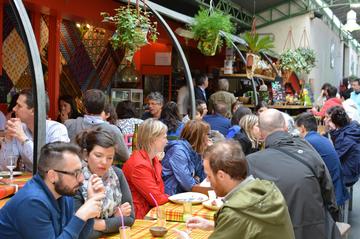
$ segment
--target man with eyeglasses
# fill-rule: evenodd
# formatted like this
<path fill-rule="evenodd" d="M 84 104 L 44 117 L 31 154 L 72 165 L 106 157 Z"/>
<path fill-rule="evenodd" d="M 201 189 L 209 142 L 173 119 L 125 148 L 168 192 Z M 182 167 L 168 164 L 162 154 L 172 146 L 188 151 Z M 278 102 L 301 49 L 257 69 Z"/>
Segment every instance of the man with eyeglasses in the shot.
<path fill-rule="evenodd" d="M 80 150 L 78 146 L 72 144 L 60 142 L 56 142 L 45 145 L 42 149 L 39 160 L 38 169 L 38 173 L 17 193 L 12 198 L 0 211 L 0 238 L 10 238 L 14 239 L 21 238 L 87 238 L 93 226 L 94 222 L 93 218 L 98 217 L 101 211 L 102 200 L 105 196 L 104 189 L 101 178 L 96 175 L 92 175 L 89 181 L 88 190 L 88 199 L 75 213 L 74 208 L 73 197 L 82 184 L 84 177 L 81 170 L 82 166 L 80 159 Z"/>

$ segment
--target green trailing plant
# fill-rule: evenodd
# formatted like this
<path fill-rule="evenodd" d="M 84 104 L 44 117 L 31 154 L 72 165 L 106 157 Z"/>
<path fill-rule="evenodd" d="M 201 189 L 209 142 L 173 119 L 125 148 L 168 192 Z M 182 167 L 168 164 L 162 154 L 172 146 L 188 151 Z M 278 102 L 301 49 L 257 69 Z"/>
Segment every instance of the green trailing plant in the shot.
<path fill-rule="evenodd" d="M 281 64 L 281 69 L 284 70 L 293 71 L 297 73 L 304 73 L 309 74 L 312 69 L 316 66 L 315 61 L 316 63 L 316 58 L 315 53 L 312 49 L 306 48 L 298 48 L 294 50 L 290 49 L 281 54 L 280 58 Z"/>
<path fill-rule="evenodd" d="M 115 10 L 116 12 L 114 16 L 110 16 L 110 14 L 106 12 L 102 12 L 100 15 L 104 17 L 103 22 L 108 22 L 116 25 L 116 29 L 110 40 L 112 45 L 115 50 L 121 48 L 125 50 L 125 57 L 131 61 L 133 56 L 135 52 L 148 43 L 148 38 L 154 42 L 155 42 L 159 33 L 157 31 L 157 22 L 151 21 L 150 17 L 150 13 L 142 10 L 143 9 L 136 9 L 129 6 L 122 6 Z"/>
<path fill-rule="evenodd" d="M 267 35 L 260 37 L 258 33 L 245 32 L 243 36 L 242 37 L 245 41 L 247 44 L 247 46 L 241 45 L 239 49 L 250 53 L 257 54 L 260 52 L 266 52 L 274 48 L 274 41 Z"/>
<path fill-rule="evenodd" d="M 214 55 L 216 52 L 216 50 L 220 51 L 225 41 L 220 37 L 219 32 L 222 31 L 226 33 L 226 34 L 233 33 L 235 29 L 234 24 L 230 20 L 231 16 L 222 12 L 223 11 L 201 8 L 200 9 L 194 18 L 194 22 L 189 26 L 190 30 L 194 33 L 195 40 L 199 40 L 198 47 L 201 52 L 205 55 Z M 225 37 L 230 46 L 230 38 L 228 34 L 226 37 Z"/>

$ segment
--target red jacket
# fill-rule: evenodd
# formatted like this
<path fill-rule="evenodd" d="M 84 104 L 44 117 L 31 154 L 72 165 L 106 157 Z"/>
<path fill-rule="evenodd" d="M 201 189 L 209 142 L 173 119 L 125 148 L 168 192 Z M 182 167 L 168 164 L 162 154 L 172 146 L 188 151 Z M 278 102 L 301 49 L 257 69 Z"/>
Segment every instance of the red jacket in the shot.
<path fill-rule="evenodd" d="M 159 205 L 165 204 L 168 200 L 168 196 L 164 190 L 164 184 L 162 178 L 162 168 L 161 164 L 157 158 L 152 159 L 154 165 L 152 166 L 147 152 L 143 150 L 134 151 L 129 159 L 127 160 L 122 169 L 125 176 L 129 185 L 132 194 L 135 211 L 135 215 L 136 219 L 143 219 L 144 217 L 152 207 L 156 206 L 150 195 L 150 193 L 153 195 Z"/>
<path fill-rule="evenodd" d="M 312 113 L 316 116 L 319 116 L 324 117 L 327 110 L 335 106 L 342 106 L 342 102 L 341 99 L 334 97 L 335 98 L 331 98 L 326 101 L 325 102 L 323 106 L 320 111 L 321 112 L 314 112 Z"/>

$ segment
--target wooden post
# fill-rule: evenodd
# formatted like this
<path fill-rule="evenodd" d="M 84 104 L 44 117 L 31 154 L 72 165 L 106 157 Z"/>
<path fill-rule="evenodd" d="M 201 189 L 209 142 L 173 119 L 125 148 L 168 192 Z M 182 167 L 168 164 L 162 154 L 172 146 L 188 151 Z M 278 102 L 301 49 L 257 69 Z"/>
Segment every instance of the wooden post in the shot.
<path fill-rule="evenodd" d="M 48 78 L 46 84 L 49 97 L 50 101 L 50 110 L 48 115 L 53 119 L 57 119 L 58 107 L 58 100 L 60 88 L 60 35 L 61 17 L 57 15 L 55 16 L 49 16 L 49 32 L 48 55 Z"/>

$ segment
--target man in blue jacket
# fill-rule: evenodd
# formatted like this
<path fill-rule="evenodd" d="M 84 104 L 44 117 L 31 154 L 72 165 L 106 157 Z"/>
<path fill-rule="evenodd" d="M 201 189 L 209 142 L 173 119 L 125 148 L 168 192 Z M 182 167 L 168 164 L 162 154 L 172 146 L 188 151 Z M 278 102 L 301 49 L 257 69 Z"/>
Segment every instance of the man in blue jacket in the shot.
<path fill-rule="evenodd" d="M 340 160 L 338 155 L 329 139 L 317 133 L 317 124 L 316 119 L 313 114 L 305 112 L 299 115 L 296 120 L 296 125 L 300 133 L 300 136 L 312 145 L 319 154 L 323 160 L 330 173 L 334 187 L 336 200 L 338 206 L 344 205 L 349 196 L 344 183 L 342 169 Z"/>
<path fill-rule="evenodd" d="M 38 168 L 38 172 L 0 211 L 0 238 L 22 239 L 27 238 L 57 238 L 68 239 L 86 238 L 91 230 L 94 223 L 93 218 L 100 216 L 102 200 L 105 196 L 104 189 L 101 179 L 97 175 L 92 175 L 89 181 L 88 190 L 89 200 L 86 201 L 84 205 L 74 212 L 73 198 L 82 183 L 84 179 L 81 168 L 80 151 L 78 147 L 69 143 L 55 142 L 46 145 L 42 148 Z"/>

